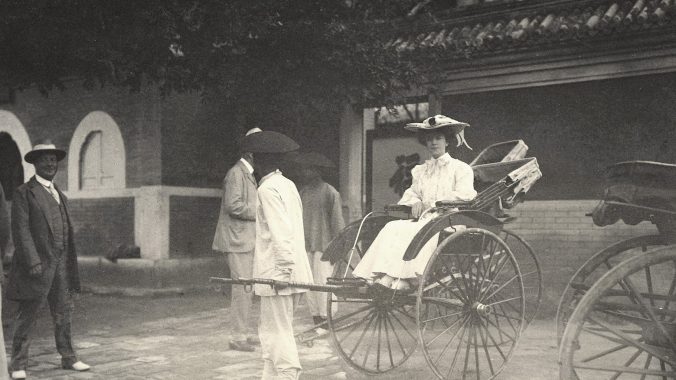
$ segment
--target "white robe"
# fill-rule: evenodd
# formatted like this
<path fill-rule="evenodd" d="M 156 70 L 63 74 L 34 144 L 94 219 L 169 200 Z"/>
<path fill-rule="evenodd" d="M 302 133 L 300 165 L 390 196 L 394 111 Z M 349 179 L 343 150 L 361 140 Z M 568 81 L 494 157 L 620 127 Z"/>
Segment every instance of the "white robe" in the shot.
<path fill-rule="evenodd" d="M 412 278 L 423 274 L 426 265 L 438 242 L 438 234 L 428 241 L 418 254 L 416 258 L 408 262 L 403 260 L 403 256 L 408 246 L 417 232 L 435 215 L 427 214 L 417 221 L 409 220 L 401 220 L 393 221 L 384 226 L 353 272 L 355 276 L 363 278 L 372 278 L 375 274 L 384 273 L 396 278 Z M 474 178 L 472 168 L 464 162 L 453 158 L 447 153 L 436 159 L 431 159 L 413 168 L 412 173 L 413 180 L 410 188 L 406 190 L 398 204 L 410 206 L 418 202 L 423 202 L 424 210 L 433 207 L 436 201 L 442 200 L 455 201 L 471 201 L 477 194 L 473 187 Z"/>
<path fill-rule="evenodd" d="M 254 278 L 279 279 L 280 271 L 291 269 L 290 282 L 313 283 L 313 277 L 305 249 L 305 243 L 301 200 L 295 184 L 285 177 L 278 170 L 267 175 L 261 179 L 258 190 L 258 204 L 256 218 L 256 238 L 253 273 Z M 277 291 L 266 285 L 257 284 L 253 287 L 255 294 L 261 296 L 287 295 L 298 293 L 307 292 L 307 289 L 289 288 L 281 289 Z"/>

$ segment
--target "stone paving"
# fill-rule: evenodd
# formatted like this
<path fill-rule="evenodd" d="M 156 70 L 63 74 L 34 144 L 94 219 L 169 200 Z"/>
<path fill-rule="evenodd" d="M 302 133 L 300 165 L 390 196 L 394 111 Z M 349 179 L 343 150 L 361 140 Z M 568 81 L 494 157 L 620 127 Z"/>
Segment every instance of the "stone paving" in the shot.
<path fill-rule="evenodd" d="M 89 372 L 79 373 L 59 369 L 60 362 L 51 337 L 40 337 L 35 339 L 31 349 L 31 359 L 28 370 L 29 379 L 129 379 L 259 379 L 261 370 L 260 351 L 246 353 L 229 350 L 227 343 L 229 339 L 229 309 L 218 309 L 193 314 L 187 317 L 167 318 L 145 322 L 123 329 L 104 328 L 77 334 L 75 340 L 80 358 L 94 367 Z M 536 321 L 521 339 L 518 349 L 508 367 L 498 378 L 503 379 L 551 379 L 557 377 L 555 341 L 552 321 Z M 372 379 L 373 377 L 359 373 L 344 364 L 331 347 L 330 338 L 315 341 L 312 347 L 298 345 L 303 371 L 300 379 Z M 433 374 L 427 367 L 422 354 L 418 351 L 401 367 L 377 378 L 388 379 L 433 379 Z M 296 331 L 309 327 L 308 312 L 301 307 L 297 312 Z"/>

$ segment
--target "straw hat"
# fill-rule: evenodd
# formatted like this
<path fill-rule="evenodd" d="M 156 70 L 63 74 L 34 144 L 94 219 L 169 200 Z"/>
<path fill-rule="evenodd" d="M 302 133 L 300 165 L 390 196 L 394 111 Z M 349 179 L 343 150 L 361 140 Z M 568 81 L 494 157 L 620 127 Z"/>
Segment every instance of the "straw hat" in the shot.
<path fill-rule="evenodd" d="M 448 128 L 455 135 L 457 142 L 456 146 L 465 145 L 468 149 L 472 149 L 467 143 L 464 137 L 464 129 L 470 125 L 467 123 L 458 121 L 444 115 L 436 115 L 426 119 L 420 123 L 408 123 L 404 128 L 407 130 L 416 132 L 436 130 L 442 128 Z"/>
<path fill-rule="evenodd" d="M 285 153 L 297 150 L 299 146 L 293 139 L 281 133 L 273 131 L 261 131 L 246 135 L 242 142 L 242 150 L 246 152 L 257 153 Z"/>
<path fill-rule="evenodd" d="M 66 151 L 59 149 L 49 140 L 46 140 L 42 142 L 35 145 L 32 150 L 25 154 L 24 158 L 26 162 L 33 164 L 37 158 L 41 155 L 45 153 L 54 153 L 56 156 L 58 162 L 64 159 L 66 155 Z"/>

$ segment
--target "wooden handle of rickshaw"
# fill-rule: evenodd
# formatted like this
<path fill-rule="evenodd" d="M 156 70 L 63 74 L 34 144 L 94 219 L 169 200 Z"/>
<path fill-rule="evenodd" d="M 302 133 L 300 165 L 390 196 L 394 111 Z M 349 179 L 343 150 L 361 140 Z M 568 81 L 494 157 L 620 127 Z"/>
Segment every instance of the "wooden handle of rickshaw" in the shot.
<path fill-rule="evenodd" d="M 438 207 L 465 207 L 471 205 L 471 201 L 455 201 L 442 200 L 435 202 L 435 206 Z"/>

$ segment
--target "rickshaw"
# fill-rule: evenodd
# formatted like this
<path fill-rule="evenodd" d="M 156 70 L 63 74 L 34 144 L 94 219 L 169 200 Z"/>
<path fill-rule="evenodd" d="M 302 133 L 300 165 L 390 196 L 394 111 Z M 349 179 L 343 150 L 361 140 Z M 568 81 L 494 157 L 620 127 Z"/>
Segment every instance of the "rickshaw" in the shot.
<path fill-rule="evenodd" d="M 362 219 L 349 224 L 328 246 L 322 258 L 335 265 L 333 276 L 324 284 L 285 283 L 284 285 L 331 293 L 327 303 L 328 328 L 335 350 L 346 363 L 361 372 L 375 375 L 385 373 L 400 366 L 420 347 L 431 370 L 439 378 L 491 379 L 498 375 L 513 353 L 522 331 L 538 311 L 542 294 L 542 281 L 538 258 L 528 243 L 503 226 L 511 217 L 503 212 L 522 202 L 525 194 L 541 176 L 537 161 L 534 157 L 524 158 L 528 147 L 520 139 L 489 146 L 472 163 L 478 195 L 472 202 L 437 202 L 435 209 L 439 216 L 432 219 L 418 232 L 406 250 L 403 260 L 412 260 L 429 239 L 438 239 L 438 244 L 418 282 L 417 290 L 405 292 L 375 286 L 366 280 L 354 277 L 352 271 L 384 225 L 393 220 L 409 218 L 410 209 L 404 206 L 386 206 L 384 212 L 371 212 Z M 259 283 L 275 286 L 275 281 L 264 279 L 234 279 L 212 278 L 212 281 L 248 285 Z M 300 339 L 306 344 L 316 337 Z"/>
<path fill-rule="evenodd" d="M 564 291 L 557 312 L 557 333 L 560 348 L 559 355 L 560 379 L 606 379 L 629 378 L 674 379 L 676 375 L 676 165 L 654 162 L 633 161 L 618 163 L 609 167 L 605 174 L 607 184 L 603 198 L 591 215 L 596 226 L 607 226 L 622 221 L 630 226 L 646 221 L 657 226 L 657 233 L 629 238 L 614 244 L 594 254 L 574 274 Z"/>

